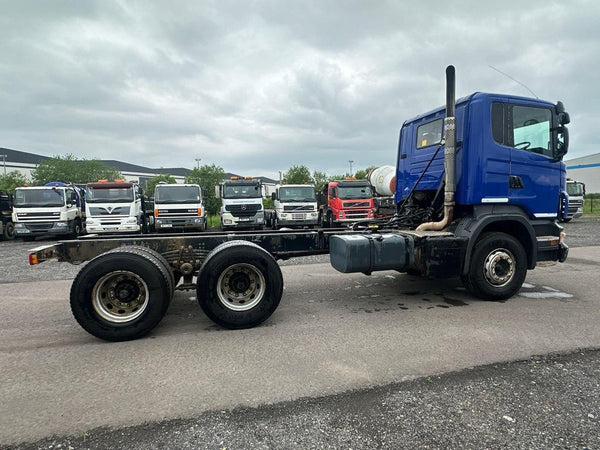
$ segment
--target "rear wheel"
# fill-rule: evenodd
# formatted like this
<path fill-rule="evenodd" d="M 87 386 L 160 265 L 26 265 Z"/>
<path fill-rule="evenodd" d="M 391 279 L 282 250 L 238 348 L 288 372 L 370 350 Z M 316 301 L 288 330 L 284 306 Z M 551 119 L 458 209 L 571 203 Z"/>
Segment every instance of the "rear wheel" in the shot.
<path fill-rule="evenodd" d="M 160 321 L 167 311 L 172 293 L 172 286 L 170 278 L 163 268 L 163 263 L 150 253 L 136 249 L 120 249 L 108 252 L 93 259 L 79 272 L 72 285 L 70 295 L 70 302 L 73 315 L 80 325 L 91 334 L 101 339 L 112 341 L 122 341 L 140 338 L 150 332 Z"/>
<path fill-rule="evenodd" d="M 245 241 L 232 241 L 220 245 L 210 253 L 200 269 L 198 277 L 197 296 L 200 306 L 210 319 L 225 328 L 238 329 L 254 327 L 267 319 L 277 308 L 281 299 L 283 288 L 283 279 L 279 266 L 273 257 L 258 245 Z"/>
<path fill-rule="evenodd" d="M 527 269 L 527 259 L 525 251 L 521 243 L 514 237 L 505 233 L 485 233 L 478 239 L 473 252 L 469 272 L 463 279 L 464 284 L 473 295 L 485 300 L 504 300 L 510 298 L 519 291 L 526 277 Z"/>

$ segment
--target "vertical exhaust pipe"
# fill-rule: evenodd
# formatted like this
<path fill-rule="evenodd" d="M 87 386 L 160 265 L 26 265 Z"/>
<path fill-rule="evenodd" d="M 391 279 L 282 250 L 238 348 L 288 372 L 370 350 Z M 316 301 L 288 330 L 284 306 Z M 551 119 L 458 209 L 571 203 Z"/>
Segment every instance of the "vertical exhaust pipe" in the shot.
<path fill-rule="evenodd" d="M 444 120 L 445 138 L 444 163 L 445 171 L 444 210 L 444 216 L 442 220 L 438 222 L 430 222 L 419 225 L 416 230 L 419 231 L 433 230 L 435 231 L 444 229 L 452 222 L 455 199 L 455 191 L 456 187 L 455 172 L 456 136 L 455 111 L 455 67 L 451 65 L 446 68 L 446 116 Z"/>

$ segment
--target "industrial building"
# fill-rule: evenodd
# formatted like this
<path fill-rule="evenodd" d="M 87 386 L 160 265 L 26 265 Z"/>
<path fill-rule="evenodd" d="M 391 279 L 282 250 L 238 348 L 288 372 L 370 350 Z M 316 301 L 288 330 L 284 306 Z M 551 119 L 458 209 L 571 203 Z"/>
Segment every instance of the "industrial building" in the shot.
<path fill-rule="evenodd" d="M 565 161 L 567 168 L 567 177 L 577 181 L 583 182 L 586 186 L 586 193 L 600 193 L 600 153 L 594 154 Z"/>

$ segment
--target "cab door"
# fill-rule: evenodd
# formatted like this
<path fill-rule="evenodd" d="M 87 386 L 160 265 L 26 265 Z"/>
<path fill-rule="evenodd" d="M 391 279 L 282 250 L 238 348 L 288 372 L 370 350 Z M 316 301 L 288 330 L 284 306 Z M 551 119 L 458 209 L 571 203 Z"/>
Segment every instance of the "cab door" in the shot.
<path fill-rule="evenodd" d="M 551 106 L 541 106 L 537 103 L 529 102 L 525 100 L 512 100 L 509 105 L 508 116 L 508 145 L 510 149 L 510 174 L 508 182 L 509 203 L 521 206 L 534 218 L 557 218 L 559 208 L 561 171 L 561 162 L 552 162 L 553 152 L 553 135 L 552 131 L 553 117 L 553 111 Z"/>

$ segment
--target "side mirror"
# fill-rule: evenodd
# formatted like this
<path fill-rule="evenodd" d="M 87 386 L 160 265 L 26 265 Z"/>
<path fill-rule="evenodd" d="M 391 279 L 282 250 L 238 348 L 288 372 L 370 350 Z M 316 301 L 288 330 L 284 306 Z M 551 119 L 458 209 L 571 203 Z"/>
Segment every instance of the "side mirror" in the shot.
<path fill-rule="evenodd" d="M 276 194 L 274 191 L 271 195 L 271 198 L 274 202 L 276 199 Z"/>
<path fill-rule="evenodd" d="M 563 140 L 557 139 L 556 148 L 553 160 L 554 162 L 561 161 L 568 151 L 569 143 L 569 134 L 568 130 L 565 126 L 561 126 L 558 130 L 558 136 L 562 135 Z"/>

